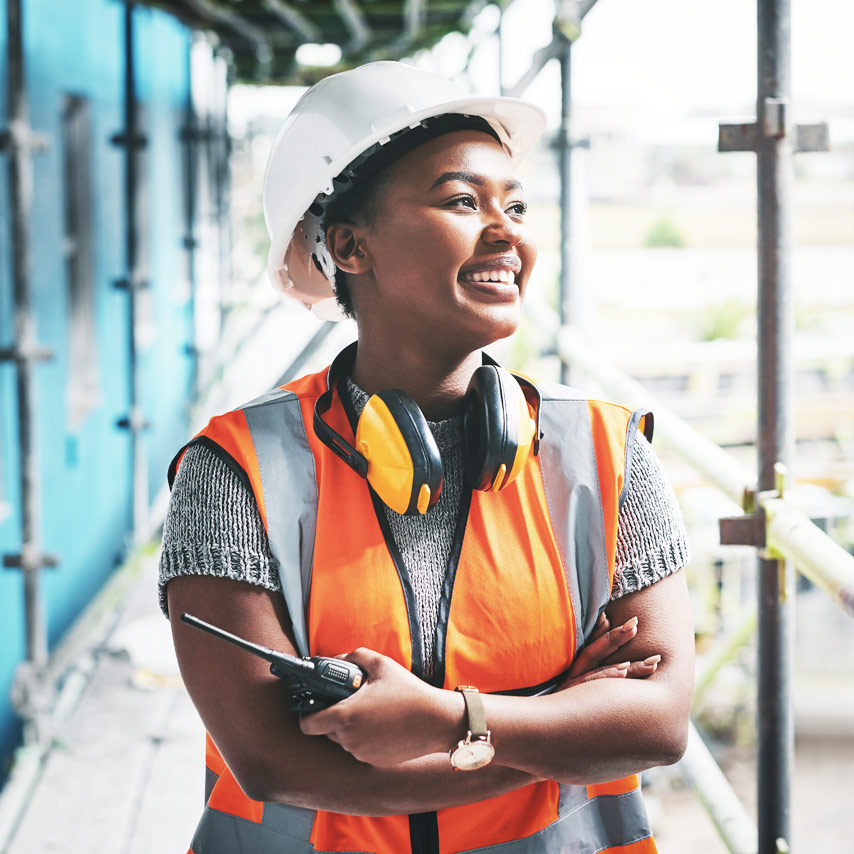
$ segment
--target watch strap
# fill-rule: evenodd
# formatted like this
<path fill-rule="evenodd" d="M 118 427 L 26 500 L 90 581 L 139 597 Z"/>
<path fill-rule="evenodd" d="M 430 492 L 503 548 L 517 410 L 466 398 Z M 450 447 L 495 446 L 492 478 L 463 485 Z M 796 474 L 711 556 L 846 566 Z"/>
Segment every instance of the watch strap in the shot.
<path fill-rule="evenodd" d="M 470 731 L 472 739 L 480 738 L 485 740 L 489 734 L 486 723 L 485 712 L 483 702 L 479 690 L 471 686 L 459 686 L 456 690 L 460 692 L 463 696 L 466 708 L 468 721 L 468 730 Z"/>

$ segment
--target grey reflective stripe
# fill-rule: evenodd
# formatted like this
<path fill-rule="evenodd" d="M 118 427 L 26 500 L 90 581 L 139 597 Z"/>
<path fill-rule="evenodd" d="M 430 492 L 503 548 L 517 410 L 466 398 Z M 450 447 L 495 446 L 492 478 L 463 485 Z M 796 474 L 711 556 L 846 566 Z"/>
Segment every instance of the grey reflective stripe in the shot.
<path fill-rule="evenodd" d="M 633 455 L 636 439 L 635 433 L 638 429 L 640 423 L 644 416 L 650 414 L 650 411 L 645 409 L 638 409 L 633 412 L 628 423 L 625 450 L 624 473 L 625 475 L 624 484 L 619 497 L 619 507 L 622 508 L 628 493 L 631 477 Z"/>
<path fill-rule="evenodd" d="M 602 503 L 587 400 L 579 398 L 574 390 L 551 384 L 541 387 L 542 398 L 540 420 L 543 436 L 539 455 L 550 518 L 563 565 L 578 627 L 576 646 L 577 652 L 592 631 L 601 610 L 610 600 L 610 589 Z"/>
<path fill-rule="evenodd" d="M 301 840 L 309 840 L 316 813 L 314 810 L 278 803 L 264 803 L 262 822 L 264 826 L 295 837 Z"/>
<path fill-rule="evenodd" d="M 621 795 L 603 795 L 583 802 L 571 809 L 562 810 L 558 819 L 538 833 L 522 839 L 471 849 L 465 854 L 475 854 L 479 852 L 495 852 L 499 854 L 595 854 L 608 848 L 627 845 L 650 837 L 651 833 L 640 789 Z M 578 786 L 570 788 L 585 790 Z"/>
<path fill-rule="evenodd" d="M 205 804 L 209 800 L 214 787 L 219 779 L 219 775 L 206 766 L 205 771 Z"/>
<path fill-rule="evenodd" d="M 501 854 L 594 854 L 608 848 L 623 846 L 651 837 L 651 833 L 640 790 L 618 795 L 601 795 L 588 800 L 585 787 L 561 785 L 560 814 L 557 820 L 536 834 L 520 839 L 467 850 L 464 854 L 480 852 L 497 852 Z M 208 808 L 205 810 L 191 845 L 194 854 L 319 854 L 309 841 L 314 811 L 278 804 L 265 804 L 262 824 Z M 370 852 L 355 852 L 348 848 L 348 854 L 370 854 Z"/>
<path fill-rule="evenodd" d="M 312 568 L 318 497 L 315 462 L 306 433 L 297 396 L 290 391 L 276 390 L 246 405 L 243 409 L 252 438 L 259 467 L 271 550 L 278 562 L 278 570 L 284 596 L 292 623 L 296 646 L 301 655 L 309 655 L 305 615 Z"/>
<path fill-rule="evenodd" d="M 308 838 L 308 833 L 302 836 L 302 822 L 296 821 L 297 832 L 286 829 L 284 822 L 277 826 L 259 823 L 206 807 L 190 847 L 195 854 L 315 854 L 315 850 Z M 306 811 L 298 808 L 282 806 L 284 810 Z"/>

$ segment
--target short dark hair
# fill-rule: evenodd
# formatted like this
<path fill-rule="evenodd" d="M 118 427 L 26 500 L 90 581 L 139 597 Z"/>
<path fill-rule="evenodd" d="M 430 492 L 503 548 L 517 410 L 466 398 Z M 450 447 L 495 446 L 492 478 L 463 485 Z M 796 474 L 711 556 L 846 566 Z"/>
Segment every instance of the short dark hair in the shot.
<path fill-rule="evenodd" d="M 361 222 L 373 227 L 379 213 L 381 194 L 387 180 L 388 168 L 384 168 L 359 182 L 345 192 L 333 197 L 324 209 L 322 224 L 324 235 L 330 226 L 342 223 L 357 224 Z M 346 272 L 336 266 L 335 283 L 335 292 L 336 300 L 346 317 L 353 319 L 355 315 L 352 299 Z"/>

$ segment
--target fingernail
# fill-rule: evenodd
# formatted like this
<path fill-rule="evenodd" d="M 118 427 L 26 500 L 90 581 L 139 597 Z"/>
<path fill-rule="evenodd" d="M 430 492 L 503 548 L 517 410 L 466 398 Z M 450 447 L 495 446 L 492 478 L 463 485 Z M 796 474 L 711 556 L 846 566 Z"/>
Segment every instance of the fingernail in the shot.
<path fill-rule="evenodd" d="M 629 620 L 621 627 L 623 632 L 627 632 L 632 630 L 636 626 L 638 622 L 637 615 Z"/>
<path fill-rule="evenodd" d="M 650 665 L 657 664 L 661 659 L 661 655 L 657 654 L 646 658 L 643 663 L 646 665 Z"/>
<path fill-rule="evenodd" d="M 630 666 L 630 662 L 623 662 L 616 665 L 616 669 L 621 670 L 627 670 Z"/>

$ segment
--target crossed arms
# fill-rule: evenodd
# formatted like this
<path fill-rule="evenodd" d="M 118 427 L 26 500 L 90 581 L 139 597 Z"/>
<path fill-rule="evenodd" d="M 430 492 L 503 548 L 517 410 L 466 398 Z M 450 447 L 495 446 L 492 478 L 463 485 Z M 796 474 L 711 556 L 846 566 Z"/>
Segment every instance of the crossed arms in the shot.
<path fill-rule="evenodd" d="M 247 583 L 200 575 L 175 578 L 168 585 L 168 601 L 176 652 L 186 687 L 207 729 L 244 792 L 253 799 L 359 815 L 386 815 L 424 812 L 482 800 L 541 779 L 583 784 L 614 780 L 653 766 L 675 762 L 685 750 L 693 680 L 693 632 L 684 571 L 610 603 L 594 641 L 580 654 L 568 678 L 557 692 L 543 697 L 483 696 L 486 716 L 496 751 L 492 764 L 469 774 L 452 771 L 447 750 L 466 734 L 463 698 L 456 692 L 431 687 L 388 658 L 366 649 L 347 654 L 368 672 L 368 681 L 356 694 L 329 709 L 300 718 L 289 712 L 285 687 L 258 658 L 180 623 L 178 616 L 185 611 L 263 645 L 296 655 L 283 597 Z"/>

